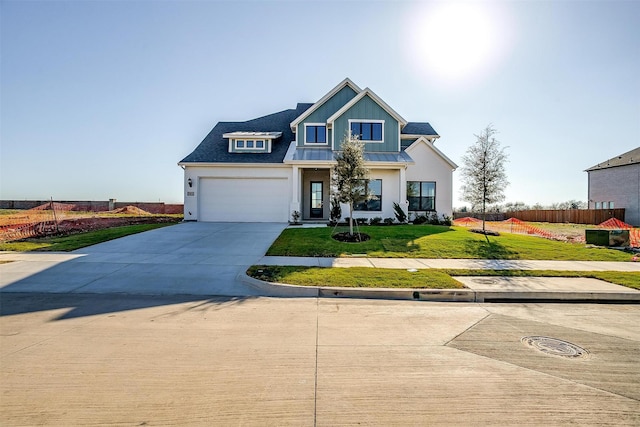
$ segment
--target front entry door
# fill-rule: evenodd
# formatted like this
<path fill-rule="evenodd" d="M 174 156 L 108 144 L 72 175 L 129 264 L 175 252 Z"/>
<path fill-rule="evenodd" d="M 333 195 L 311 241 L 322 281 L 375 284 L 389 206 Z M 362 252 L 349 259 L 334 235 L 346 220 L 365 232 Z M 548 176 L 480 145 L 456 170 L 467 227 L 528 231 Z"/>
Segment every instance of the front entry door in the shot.
<path fill-rule="evenodd" d="M 310 218 L 323 218 L 323 182 L 311 182 L 311 189 L 310 193 L 311 195 Z"/>

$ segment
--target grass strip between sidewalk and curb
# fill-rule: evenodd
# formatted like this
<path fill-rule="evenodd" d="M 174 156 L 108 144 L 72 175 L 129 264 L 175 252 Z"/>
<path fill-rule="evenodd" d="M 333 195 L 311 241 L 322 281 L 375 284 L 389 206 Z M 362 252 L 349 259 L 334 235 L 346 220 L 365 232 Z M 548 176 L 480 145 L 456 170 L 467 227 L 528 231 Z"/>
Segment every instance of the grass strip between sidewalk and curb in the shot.
<path fill-rule="evenodd" d="M 60 236 L 24 239 L 19 241 L 0 243 L 0 251 L 7 251 L 27 252 L 32 251 L 60 251 L 64 252 L 71 251 L 122 237 L 176 224 L 171 222 L 168 223 L 141 224 L 108 228 L 94 231 L 79 233 L 66 236 Z"/>
<path fill-rule="evenodd" d="M 274 283 L 281 283 L 300 286 L 352 287 L 365 288 L 405 288 L 428 289 L 448 289 L 465 288 L 462 284 L 450 276 L 494 276 L 517 277 L 548 277 L 591 278 L 603 280 L 618 285 L 640 290 L 640 274 L 633 272 L 589 271 L 523 270 L 428 269 L 418 270 L 414 272 L 396 269 L 385 269 L 362 267 L 340 268 L 296 266 L 276 266 L 254 265 L 248 269 L 247 274 L 256 279 Z"/>
<path fill-rule="evenodd" d="M 567 260 L 580 261 L 631 261 L 634 254 L 618 250 L 588 246 L 584 244 L 550 240 L 544 238 L 517 234 L 503 233 L 499 236 L 489 236 L 473 233 L 464 227 L 427 225 L 398 225 L 396 226 L 361 226 L 360 231 L 370 236 L 370 240 L 357 243 L 347 243 L 334 240 L 331 236 L 333 231 L 332 227 L 306 228 L 289 228 L 284 230 L 267 252 L 267 256 L 338 257 L 359 254 L 374 258 L 414 258 L 447 259 Z M 335 232 L 346 231 L 345 227 L 338 227 Z"/>

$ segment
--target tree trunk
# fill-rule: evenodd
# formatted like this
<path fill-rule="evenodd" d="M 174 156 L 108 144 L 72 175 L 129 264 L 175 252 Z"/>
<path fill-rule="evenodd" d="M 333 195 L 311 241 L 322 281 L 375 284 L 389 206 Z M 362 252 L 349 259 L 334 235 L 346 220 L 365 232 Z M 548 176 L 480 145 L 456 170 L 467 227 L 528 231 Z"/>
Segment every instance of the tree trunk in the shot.
<path fill-rule="evenodd" d="M 354 235 L 353 230 L 353 202 L 350 202 L 349 206 L 350 210 L 349 223 L 349 232 L 350 236 L 352 236 Z"/>

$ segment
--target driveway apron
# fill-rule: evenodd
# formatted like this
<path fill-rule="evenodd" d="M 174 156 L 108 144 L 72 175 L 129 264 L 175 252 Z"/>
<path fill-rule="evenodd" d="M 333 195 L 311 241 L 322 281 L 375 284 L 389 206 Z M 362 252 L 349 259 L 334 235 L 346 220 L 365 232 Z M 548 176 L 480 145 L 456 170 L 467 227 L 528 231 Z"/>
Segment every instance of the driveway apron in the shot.
<path fill-rule="evenodd" d="M 22 254 L 17 261 L 0 265 L 0 286 L 2 292 L 65 292 L 88 293 L 121 293 L 167 295 L 189 294 L 198 295 L 252 296 L 261 294 L 258 290 L 237 280 L 237 276 L 261 258 L 287 224 L 281 223 L 213 223 L 187 222 L 121 238 L 78 250 L 68 254 Z M 0 260 L 7 258 L 8 254 L 0 254 Z"/>

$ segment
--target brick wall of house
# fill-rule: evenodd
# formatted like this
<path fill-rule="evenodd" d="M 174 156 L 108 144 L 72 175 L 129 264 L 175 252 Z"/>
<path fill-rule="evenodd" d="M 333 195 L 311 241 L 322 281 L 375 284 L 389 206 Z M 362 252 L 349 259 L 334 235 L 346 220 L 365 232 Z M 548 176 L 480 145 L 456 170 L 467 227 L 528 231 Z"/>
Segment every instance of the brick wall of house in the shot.
<path fill-rule="evenodd" d="M 614 208 L 625 208 L 625 222 L 635 226 L 640 226 L 640 164 L 631 164 L 633 165 L 622 166 L 592 171 L 588 172 L 589 188 L 589 209 L 596 209 L 596 202 L 614 202 Z"/>

